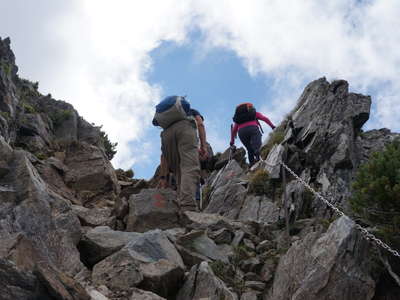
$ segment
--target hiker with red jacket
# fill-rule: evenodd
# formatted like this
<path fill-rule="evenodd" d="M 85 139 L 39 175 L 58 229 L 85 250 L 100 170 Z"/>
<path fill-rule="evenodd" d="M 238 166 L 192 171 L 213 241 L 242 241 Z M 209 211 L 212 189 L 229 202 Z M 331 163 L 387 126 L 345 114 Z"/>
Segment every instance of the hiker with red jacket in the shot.
<path fill-rule="evenodd" d="M 275 127 L 271 121 L 265 116 L 257 111 L 251 103 L 242 103 L 236 107 L 235 114 L 233 118 L 234 125 L 231 131 L 231 136 L 230 145 L 233 147 L 237 132 L 241 141 L 247 150 L 249 162 L 251 167 L 255 163 L 260 160 L 260 150 L 262 142 L 261 139 L 262 135 L 260 130 L 261 126 L 258 120 L 261 120 L 268 124 L 273 130 Z"/>

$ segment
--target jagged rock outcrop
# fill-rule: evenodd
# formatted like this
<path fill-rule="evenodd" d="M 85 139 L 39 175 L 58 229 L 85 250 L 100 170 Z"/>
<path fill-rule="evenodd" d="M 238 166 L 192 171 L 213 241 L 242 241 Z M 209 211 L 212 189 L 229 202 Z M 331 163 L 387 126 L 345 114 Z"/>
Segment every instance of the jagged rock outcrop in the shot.
<path fill-rule="evenodd" d="M 330 226 L 327 232 L 321 235 L 317 232 L 308 233 L 303 240 L 295 242 L 285 255 L 281 259 L 277 268 L 273 286 L 267 299 L 277 300 L 290 298 L 295 299 L 373 299 L 375 284 L 372 277 L 368 275 L 368 270 L 362 269 L 370 262 L 364 260 L 368 255 L 365 245 L 366 241 L 362 241 L 355 229 L 353 222 L 345 217 L 341 217 Z"/>

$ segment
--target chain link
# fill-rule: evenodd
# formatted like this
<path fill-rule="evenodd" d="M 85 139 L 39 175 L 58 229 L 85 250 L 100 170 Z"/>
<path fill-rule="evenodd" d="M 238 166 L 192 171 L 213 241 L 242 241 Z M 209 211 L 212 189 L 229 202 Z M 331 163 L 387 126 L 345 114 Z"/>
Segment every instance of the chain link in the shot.
<path fill-rule="evenodd" d="M 275 167 L 280 164 L 292 175 L 317 197 L 321 200 L 337 214 L 340 216 L 344 216 L 350 219 L 351 218 L 344 214 L 340 209 L 336 207 L 328 200 L 324 198 L 321 194 L 316 191 L 306 182 L 300 177 L 282 161 L 276 164 L 271 164 L 266 162 L 266 160 L 262 160 L 265 164 L 271 167 Z M 400 258 L 400 253 L 392 248 L 360 225 L 353 221 L 355 224 L 356 229 L 358 229 L 366 240 L 371 241 L 385 249 L 395 256 Z"/>

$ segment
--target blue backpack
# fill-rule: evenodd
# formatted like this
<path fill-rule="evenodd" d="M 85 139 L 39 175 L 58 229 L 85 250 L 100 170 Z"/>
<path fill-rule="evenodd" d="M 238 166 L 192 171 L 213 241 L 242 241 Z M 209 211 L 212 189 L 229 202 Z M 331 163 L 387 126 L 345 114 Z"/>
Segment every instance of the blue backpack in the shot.
<path fill-rule="evenodd" d="M 178 96 L 169 96 L 161 101 L 156 107 L 156 112 L 153 121 L 153 125 L 160 126 L 165 129 L 177 122 L 188 118 L 188 114 L 190 110 L 190 104 L 184 97 Z"/>

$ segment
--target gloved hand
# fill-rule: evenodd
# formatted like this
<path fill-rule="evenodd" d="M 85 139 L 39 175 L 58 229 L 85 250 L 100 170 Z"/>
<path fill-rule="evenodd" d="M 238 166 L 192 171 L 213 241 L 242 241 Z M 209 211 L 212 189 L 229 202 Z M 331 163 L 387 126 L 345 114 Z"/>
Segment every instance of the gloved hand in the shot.
<path fill-rule="evenodd" d="M 234 142 L 230 142 L 230 147 L 234 146 Z"/>
<path fill-rule="evenodd" d="M 277 126 L 272 126 L 272 130 L 274 130 L 276 127 Z"/>

